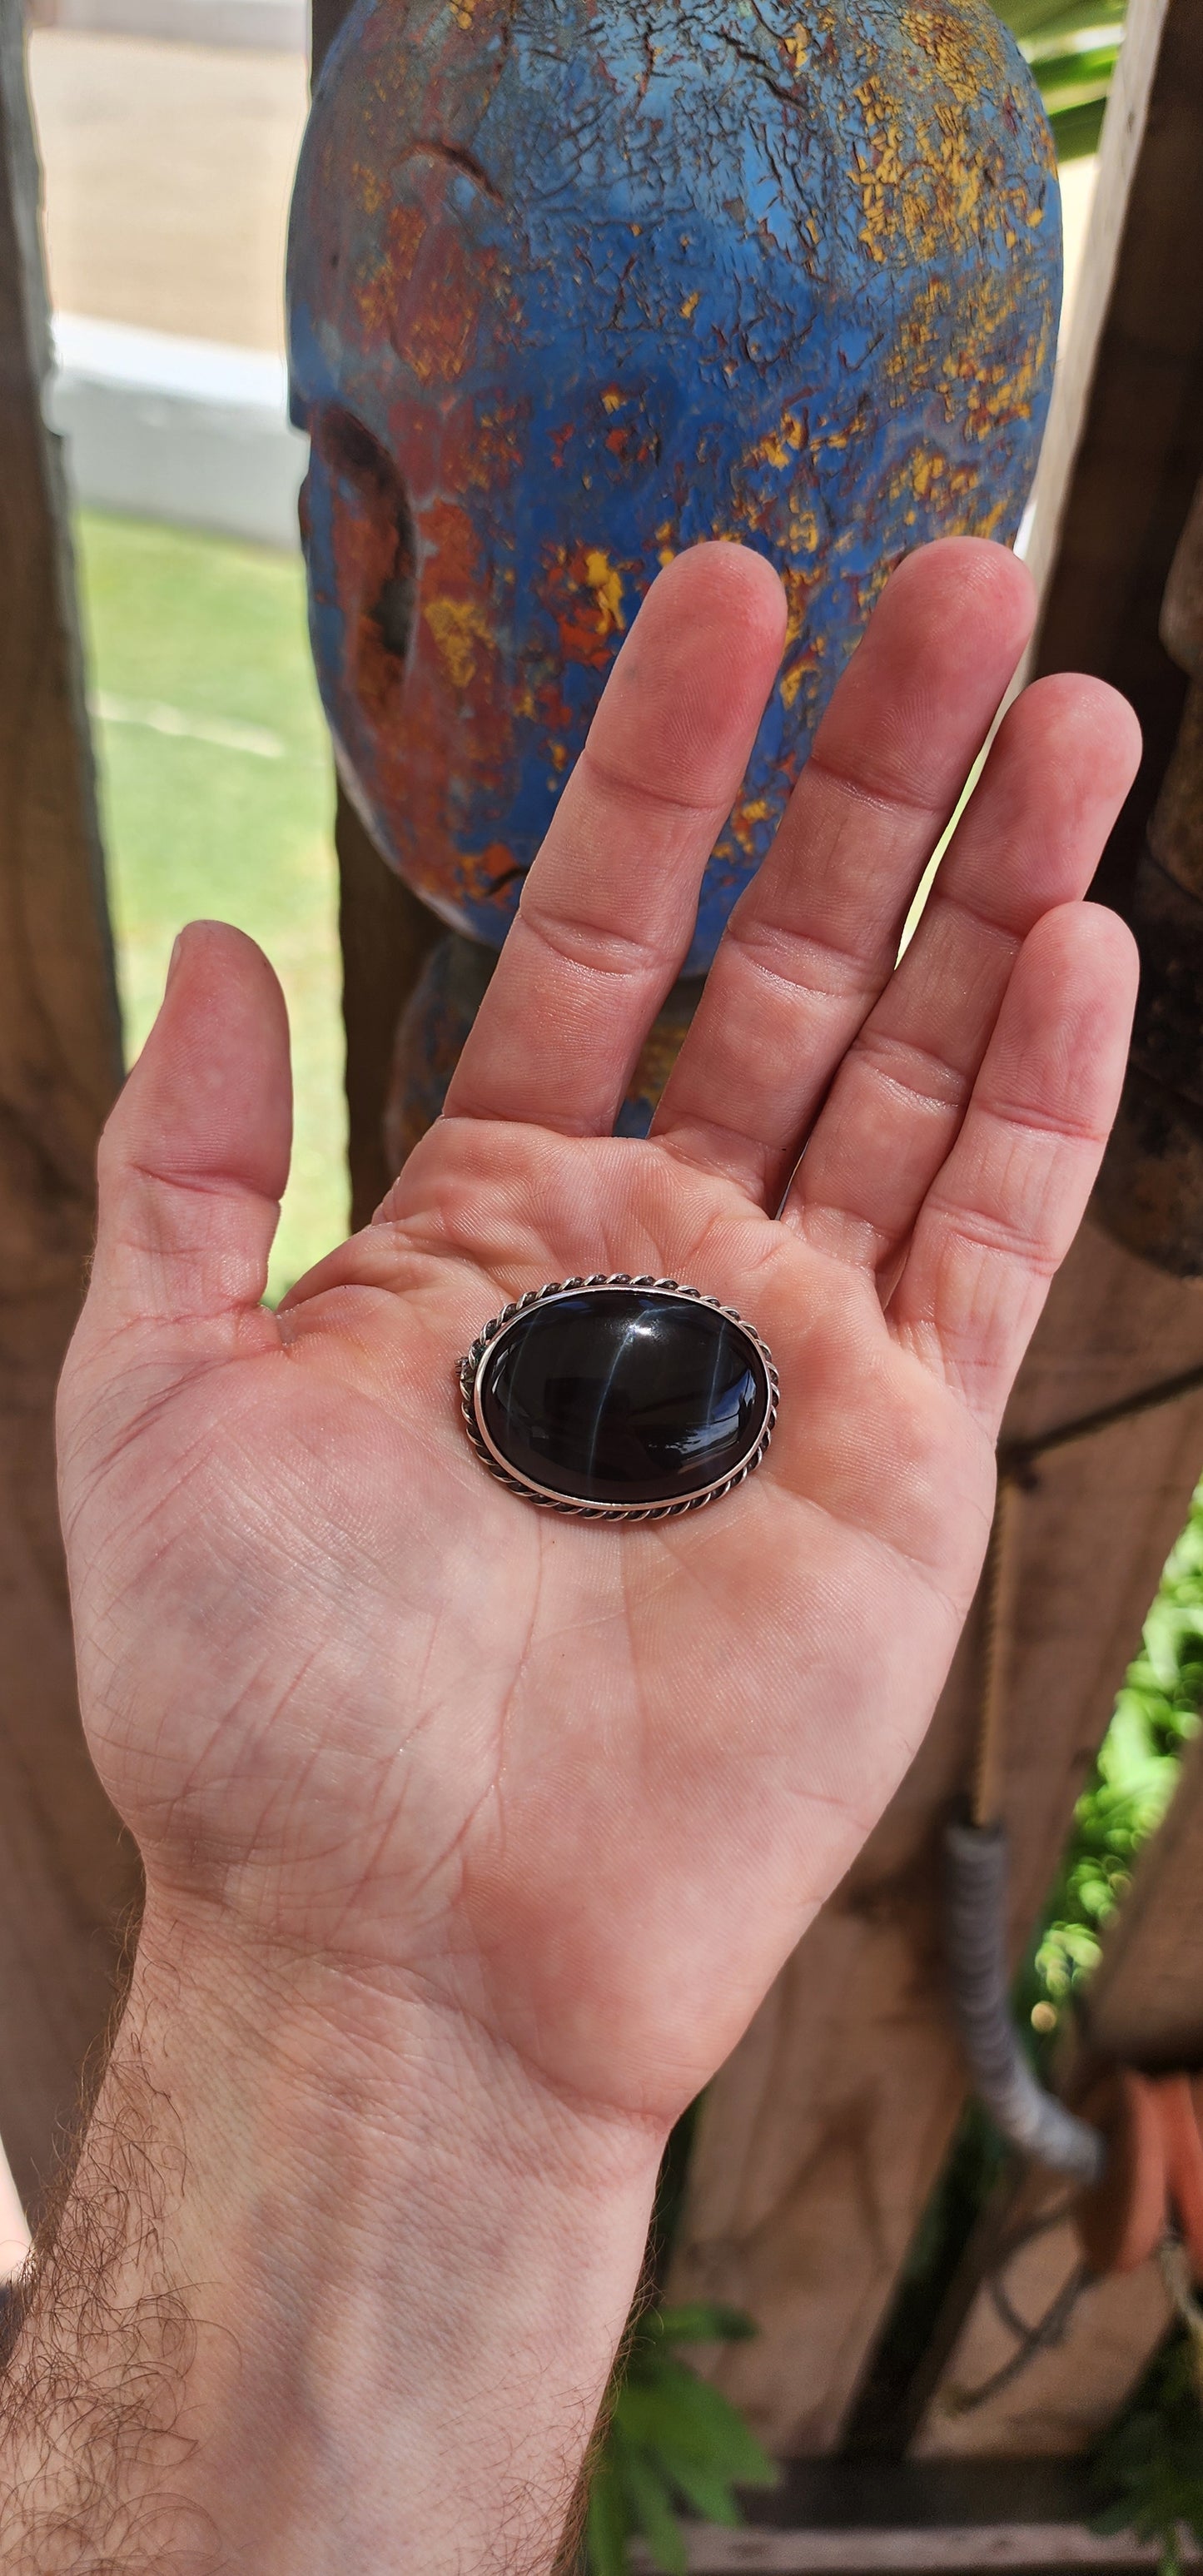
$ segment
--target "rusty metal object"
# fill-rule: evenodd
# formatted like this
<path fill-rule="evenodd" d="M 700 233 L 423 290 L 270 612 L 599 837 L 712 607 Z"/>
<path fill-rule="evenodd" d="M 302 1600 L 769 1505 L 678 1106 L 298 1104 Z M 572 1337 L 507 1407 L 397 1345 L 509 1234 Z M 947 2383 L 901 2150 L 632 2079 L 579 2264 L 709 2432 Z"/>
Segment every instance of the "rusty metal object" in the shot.
<path fill-rule="evenodd" d="M 1186 1278 L 1203 1275 L 1203 484 L 1199 485 L 1164 593 L 1160 630 L 1166 649 L 1191 680 L 1175 748 L 1151 819 L 1134 886 L 1131 918 L 1141 954 L 1141 983 L 1131 1057 L 1120 1112 L 1096 1191 L 1095 1208 L 1116 1238 L 1160 1267 Z"/>
<path fill-rule="evenodd" d="M 647 0 L 569 0 L 552 14 L 526 0 L 358 0 L 321 72 L 298 174 L 288 259 L 293 410 L 313 440 L 303 519 L 319 679 L 346 781 L 385 856 L 451 927 L 499 945 L 624 631 L 660 563 L 702 536 L 745 538 L 779 565 L 792 611 L 783 668 L 737 806 L 709 864 L 688 973 L 706 969 L 734 897 L 764 854 L 821 709 L 898 554 L 942 531 L 1014 534 L 1033 469 L 1050 386 L 1059 293 L 1059 212 L 1049 136 L 1029 72 L 986 0 L 864 0 L 854 13 L 825 0 L 710 1 L 661 17 Z"/>
<path fill-rule="evenodd" d="M 742 538 L 776 562 L 789 598 L 787 651 L 742 790 L 707 869 L 687 975 L 705 972 L 736 896 L 765 853 L 821 711 L 897 556 L 942 532 L 1014 536 L 1034 467 L 1051 383 L 1060 283 L 1059 207 L 1049 136 L 1029 73 L 986 0 L 863 0 L 853 13 L 828 0 L 711 0 L 665 15 L 645 0 L 570 0 L 550 15 L 527 0 L 360 0 L 324 62 L 298 174 L 288 259 L 293 410 L 313 442 L 302 513 L 316 663 L 344 782 L 384 856 L 451 929 L 498 947 L 621 640 L 658 566 L 699 538 Z"/>

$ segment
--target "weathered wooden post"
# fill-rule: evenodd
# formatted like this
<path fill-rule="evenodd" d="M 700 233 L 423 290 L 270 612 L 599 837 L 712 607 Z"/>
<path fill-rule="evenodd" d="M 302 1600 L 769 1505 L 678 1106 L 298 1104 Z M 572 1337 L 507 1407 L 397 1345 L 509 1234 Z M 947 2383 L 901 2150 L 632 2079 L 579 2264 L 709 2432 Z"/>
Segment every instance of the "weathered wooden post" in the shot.
<path fill-rule="evenodd" d="M 86 1756 L 75 1700 L 74 1661 L 55 1494 L 53 1410 L 55 1383 L 82 1294 L 94 1223 L 94 1155 L 100 1127 L 120 1081 L 120 1039 L 86 718 L 64 490 L 40 401 L 51 358 L 38 232 L 38 175 L 24 85 L 22 16 L 15 0 L 0 0 L 0 548 L 5 601 L 0 630 L 0 1326 L 0 1621 L 0 2134 L 27 2204 L 52 2165 L 56 2131 L 73 2111 L 83 2056 L 102 2029 L 110 2001 L 118 1922 L 136 1892 L 135 1868 Z"/>
<path fill-rule="evenodd" d="M 1132 918 L 1142 949 L 1141 995 L 1123 1100 L 1097 1193 L 1098 1209 L 1112 1232 L 1159 1266 L 1189 1278 L 1203 1274 L 1203 675 L 1203 487 L 1200 483 L 1170 571 L 1160 621 L 1160 640 L 1189 683 L 1179 733 L 1148 828 L 1132 896 Z"/>

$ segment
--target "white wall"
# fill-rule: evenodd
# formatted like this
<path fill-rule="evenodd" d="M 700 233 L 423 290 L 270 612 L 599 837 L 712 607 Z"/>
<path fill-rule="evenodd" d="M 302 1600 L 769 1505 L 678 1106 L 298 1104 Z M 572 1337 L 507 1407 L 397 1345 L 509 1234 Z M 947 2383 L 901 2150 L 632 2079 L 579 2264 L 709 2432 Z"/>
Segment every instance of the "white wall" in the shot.
<path fill-rule="evenodd" d="M 298 545 L 297 496 L 306 465 L 308 442 L 288 425 L 285 363 L 275 355 L 75 316 L 59 315 L 53 321 L 57 370 L 46 391 L 47 422 L 64 438 L 68 480 L 77 501 L 137 516 L 202 528 L 291 550 Z"/>

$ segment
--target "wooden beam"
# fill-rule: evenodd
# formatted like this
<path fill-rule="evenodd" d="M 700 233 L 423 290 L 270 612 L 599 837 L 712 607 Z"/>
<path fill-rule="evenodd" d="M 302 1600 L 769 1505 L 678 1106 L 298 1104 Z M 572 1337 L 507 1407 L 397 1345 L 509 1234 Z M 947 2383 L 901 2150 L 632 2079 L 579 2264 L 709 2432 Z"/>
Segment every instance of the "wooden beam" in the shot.
<path fill-rule="evenodd" d="M 340 783 L 337 793 L 335 844 L 339 869 L 339 924 L 342 959 L 352 1228 L 367 1224 L 395 1176 L 386 1153 L 385 1114 L 398 1022 L 430 948 L 443 933 L 443 925 L 385 864 Z"/>
<path fill-rule="evenodd" d="M 967 1637 L 922 1752 L 868 1849 L 802 1944 L 704 2106 L 673 2292 L 719 2294 L 749 2308 L 763 2330 L 755 2342 L 724 2351 L 715 2374 L 778 2451 L 822 2452 L 836 2443 L 963 2100 L 963 2074 L 941 1993 L 936 1849 L 940 1817 L 967 1780 L 975 1713 L 975 1643 Z M 1133 0 L 1086 265 L 1099 279 L 1081 298 L 1065 357 L 1042 498 L 1045 601 L 1034 667 L 1091 669 L 1129 691 L 1146 726 L 1146 760 L 1097 884 L 1112 899 L 1127 897 L 1146 818 L 1178 725 L 1184 682 L 1157 640 L 1161 592 L 1203 456 L 1203 176 L 1199 113 L 1203 18 L 1195 0 Z M 1017 1957 L 1051 1878 L 1072 1810 L 1203 1459 L 1203 1401 L 1197 1395 L 1172 1412 L 1128 1422 L 1046 1460 L 1022 1514 L 1019 1629 L 1013 1658 L 1005 1808 L 1013 1849 L 1013 1948 Z M 1008 1415 L 1006 1435 L 1021 1439 L 1203 1358 L 1203 1300 L 1111 1242 L 1092 1219 L 1056 1284 Z"/>
<path fill-rule="evenodd" d="M 691 2522 L 683 2526 L 690 2576 L 735 2576 L 739 2569 L 772 2571 L 772 2576 L 887 2576 L 887 2570 L 952 2571 L 999 2567 L 1028 2570 L 1157 2566 L 1158 2550 L 1129 2533 L 1103 2537 L 1090 2528 L 1097 2502 L 1092 2478 L 1083 2462 L 1031 2459 L 1002 2462 L 878 2463 L 843 2458 L 790 2464 L 778 2487 L 748 2496 L 749 2521 L 733 2529 Z M 633 2566 L 651 2576 L 650 2553 L 637 2541 L 631 2550 Z M 1190 2539 L 1186 2563 L 1198 2563 L 1203 2554 Z"/>
<path fill-rule="evenodd" d="M 1152 90 L 1162 43 L 1168 0 L 1132 0 L 1100 145 L 1096 182 L 1078 281 L 1072 335 L 1060 355 L 1032 501 L 1032 527 L 1025 556 L 1042 599 L 1069 534 L 1065 524 L 1073 496 L 1102 351 L 1111 321 L 1132 184 L 1146 129 Z"/>
<path fill-rule="evenodd" d="M 0 1412 L 0 1935 L 0 2135 L 27 2204 L 50 2166 L 55 2132 L 72 2114 L 83 2056 L 103 2025 L 111 1996 L 117 1922 L 136 1892 L 135 1866 L 85 1754 L 75 1695 L 73 1650 L 56 1506 L 53 1442 L 53 1391 L 79 1303 L 93 1234 L 95 1142 L 120 1078 L 119 1028 L 82 685 L 66 508 L 57 456 L 42 423 L 41 389 L 51 361 L 38 232 L 38 176 L 24 84 L 21 14 L 14 0 L 1 0 L 0 33 L 0 546 L 4 594 L 0 652 Z"/>
<path fill-rule="evenodd" d="M 1010 2569 L 1037 2576 L 1062 2567 L 1085 2570 L 1157 2568 L 1165 2562 L 1160 2544 L 1137 2542 L 1129 2533 L 1102 2537 L 1085 2522 L 1074 2523 L 1001 2523 L 930 2528 L 911 2526 L 781 2530 L 687 2525 L 687 2565 L 691 2576 L 738 2576 L 738 2571 L 764 2571 L 764 2576 L 896 2576 L 972 2576 L 975 2570 Z M 635 2546 L 630 2557 L 640 2576 L 650 2576 L 654 2563 L 646 2550 Z M 1203 2553 L 1190 2541 L 1180 2557 L 1184 2568 L 1203 2565 Z"/>
<path fill-rule="evenodd" d="M 1147 823 L 1179 729 L 1187 682 L 1160 642 L 1159 625 L 1164 585 L 1203 465 L 1203 12 L 1190 0 L 1131 0 L 1116 87 L 1102 136 L 1099 174 L 1073 326 L 1056 389 L 1033 537 L 1044 602 L 1034 658 L 1036 672 L 1083 668 L 1107 679 L 1129 698 L 1141 721 L 1145 745 L 1140 770 L 1096 880 L 1096 895 L 1124 910 Z"/>
<path fill-rule="evenodd" d="M 1085 2000 L 1083 2026 L 1092 2053 L 1152 2072 L 1203 2068 L 1203 1738 L 1197 1738 L 1185 1757 L 1177 1791 L 1162 1824 L 1145 1849 Z"/>

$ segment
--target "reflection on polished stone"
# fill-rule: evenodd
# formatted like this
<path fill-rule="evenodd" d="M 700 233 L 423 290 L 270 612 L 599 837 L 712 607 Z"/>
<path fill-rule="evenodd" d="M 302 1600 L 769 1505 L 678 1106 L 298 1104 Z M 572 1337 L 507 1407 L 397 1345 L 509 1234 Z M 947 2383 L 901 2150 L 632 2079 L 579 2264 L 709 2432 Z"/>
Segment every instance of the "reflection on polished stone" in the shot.
<path fill-rule="evenodd" d="M 482 1362 L 476 1388 L 476 1420 L 490 1448 L 509 1470 L 537 1488 L 584 1503 L 626 1505 L 682 1503 L 736 1473 L 756 1451 L 771 1417 L 771 1373 L 762 1349 L 742 1324 L 699 1300 L 639 1283 L 619 1288 L 588 1285 L 531 1305 L 504 1328 Z"/>

